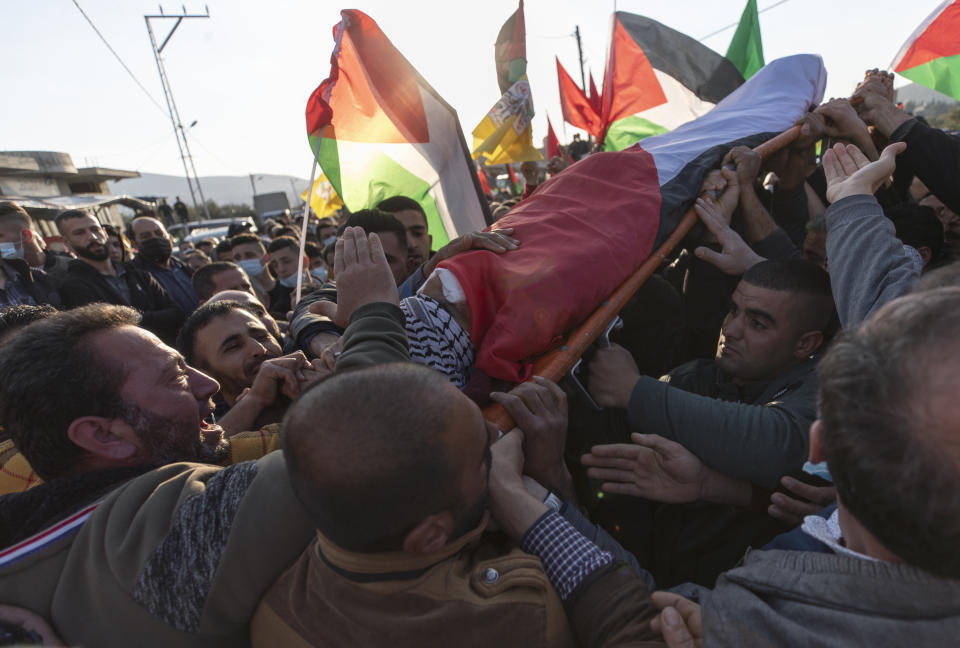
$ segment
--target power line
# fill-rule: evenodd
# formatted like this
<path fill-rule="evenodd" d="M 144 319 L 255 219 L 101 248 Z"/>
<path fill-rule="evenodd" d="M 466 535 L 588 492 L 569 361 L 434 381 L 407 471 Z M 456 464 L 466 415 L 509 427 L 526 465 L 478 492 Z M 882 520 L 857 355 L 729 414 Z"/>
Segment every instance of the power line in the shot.
<path fill-rule="evenodd" d="M 113 48 L 79 4 L 77 0 L 72 0 L 74 4 L 95 32 L 133 80 L 147 96 L 154 105 L 166 116 L 166 112 L 158 102 L 138 79 Z"/>
<path fill-rule="evenodd" d="M 700 38 L 699 40 L 702 41 L 712 37 L 739 25 L 739 21 L 738 21 L 717 30 L 707 35 Z M 765 8 L 758 11 L 758 14 L 763 13 L 771 9 L 783 4 L 789 0 L 779 0 L 779 1 Z"/>

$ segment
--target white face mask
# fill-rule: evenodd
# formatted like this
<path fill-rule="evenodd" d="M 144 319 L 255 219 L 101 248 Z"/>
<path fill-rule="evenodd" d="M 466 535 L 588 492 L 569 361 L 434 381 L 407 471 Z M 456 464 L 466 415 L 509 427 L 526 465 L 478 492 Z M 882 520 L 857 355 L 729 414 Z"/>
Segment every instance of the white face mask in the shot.
<path fill-rule="evenodd" d="M 24 251 L 22 245 L 18 248 L 16 244 L 12 242 L 0 242 L 0 258 L 9 259 L 24 259 Z"/>
<path fill-rule="evenodd" d="M 264 268 L 259 259 L 246 259 L 236 262 L 250 277 L 255 279 L 260 277 L 263 274 Z"/>

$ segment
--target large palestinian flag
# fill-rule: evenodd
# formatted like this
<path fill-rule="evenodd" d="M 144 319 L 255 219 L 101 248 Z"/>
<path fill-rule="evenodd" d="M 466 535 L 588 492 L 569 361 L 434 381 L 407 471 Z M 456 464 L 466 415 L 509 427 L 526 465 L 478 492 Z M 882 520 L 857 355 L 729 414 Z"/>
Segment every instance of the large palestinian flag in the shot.
<path fill-rule="evenodd" d="M 602 121 L 605 126 L 604 149 L 610 151 L 621 150 L 646 137 L 671 130 L 706 113 L 716 104 L 743 83 L 743 76 L 729 60 L 688 36 L 646 17 L 617 11 L 614 15 L 602 93 Z"/>
<path fill-rule="evenodd" d="M 460 234 L 482 229 L 489 221 L 487 202 L 480 199 L 479 186 L 455 111 L 430 86 L 391 43 L 371 18 L 357 10 L 344 10 L 333 32 L 335 42 L 329 77 L 310 95 L 305 112 L 310 145 L 330 183 L 351 212 L 372 207 L 389 196 L 405 195 L 419 202 L 427 216 L 429 231 L 438 247 Z"/>
<path fill-rule="evenodd" d="M 921 85 L 931 88 L 956 99 L 960 100 L 960 0 L 946 0 L 919 26 L 904 44 L 891 65 L 895 72 Z"/>
<path fill-rule="evenodd" d="M 717 166 L 727 151 L 735 145 L 755 146 L 786 129 L 822 99 L 826 78 L 821 58 L 810 55 L 798 55 L 771 62 L 707 114 L 668 133 L 652 137 L 624 151 L 593 154 L 548 180 L 497 223 L 497 227 L 513 227 L 521 248 L 500 256 L 486 251 L 469 251 L 438 264 L 453 273 L 464 291 L 471 318 L 471 339 L 477 351 L 476 367 L 494 378 L 516 382 L 529 378 L 533 360 L 559 342 L 565 334 L 587 318 L 675 229 L 684 212 L 693 202 L 706 171 Z"/>

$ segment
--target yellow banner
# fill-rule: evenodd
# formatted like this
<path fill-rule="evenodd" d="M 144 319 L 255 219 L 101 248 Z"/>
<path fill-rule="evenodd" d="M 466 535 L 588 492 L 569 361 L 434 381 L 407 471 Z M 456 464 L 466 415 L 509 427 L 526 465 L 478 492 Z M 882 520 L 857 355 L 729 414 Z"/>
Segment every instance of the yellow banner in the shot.
<path fill-rule="evenodd" d="M 334 216 L 336 211 L 343 207 L 343 203 L 332 185 L 322 172 L 315 182 L 310 193 L 310 207 L 317 217 L 321 219 Z M 301 195 L 301 199 L 306 201 L 308 192 L 304 191 Z"/>
<path fill-rule="evenodd" d="M 473 155 L 475 159 L 484 154 L 488 165 L 544 159 L 541 153 L 533 146 L 531 119 L 533 115 L 533 107 L 529 84 L 525 75 L 513 84 L 472 132 L 474 140 Z"/>

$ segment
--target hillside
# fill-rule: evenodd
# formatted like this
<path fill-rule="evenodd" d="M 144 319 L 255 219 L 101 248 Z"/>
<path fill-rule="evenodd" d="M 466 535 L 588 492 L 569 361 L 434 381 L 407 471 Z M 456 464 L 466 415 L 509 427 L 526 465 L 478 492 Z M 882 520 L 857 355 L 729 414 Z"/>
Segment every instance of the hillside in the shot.
<path fill-rule="evenodd" d="M 192 202 L 185 177 L 147 173 L 143 173 L 142 177 L 109 182 L 109 188 L 112 193 L 148 197 L 167 197 L 169 203 L 173 203 L 176 196 L 180 196 L 188 205 Z M 200 178 L 200 182 L 205 198 L 221 204 L 252 204 L 252 188 L 249 176 L 209 176 Z M 264 174 L 255 176 L 257 194 L 285 191 L 292 206 L 300 203 L 299 194 L 307 187 L 307 180 L 290 176 Z M 294 197 L 294 186 L 298 194 Z"/>

